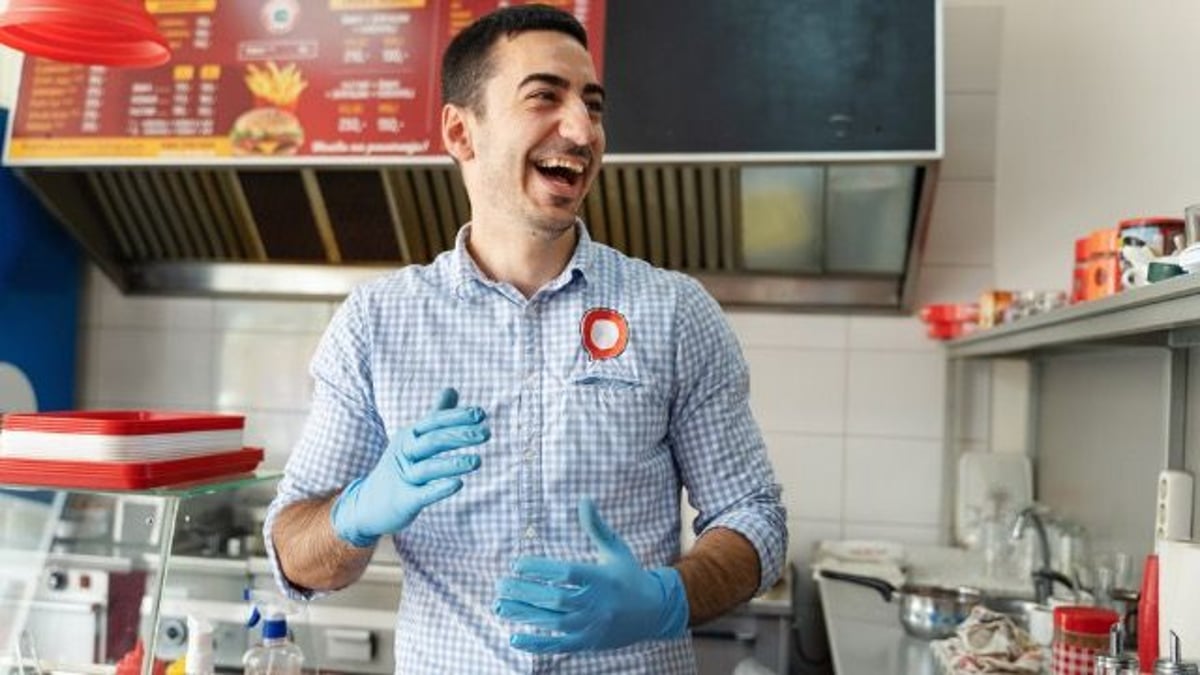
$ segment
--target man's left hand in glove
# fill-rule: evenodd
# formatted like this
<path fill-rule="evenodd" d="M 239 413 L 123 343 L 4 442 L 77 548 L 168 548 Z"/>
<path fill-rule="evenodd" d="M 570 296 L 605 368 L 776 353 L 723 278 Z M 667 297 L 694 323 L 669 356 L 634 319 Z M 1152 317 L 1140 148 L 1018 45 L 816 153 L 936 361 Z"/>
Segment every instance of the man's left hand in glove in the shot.
<path fill-rule="evenodd" d="M 502 618 L 540 629 L 550 633 L 519 633 L 512 636 L 511 643 L 514 648 L 539 654 L 620 648 L 644 640 L 680 638 L 686 633 L 689 616 L 689 605 L 680 574 L 672 566 L 644 570 L 627 545 L 601 518 L 593 501 L 585 498 L 579 504 L 579 521 L 599 551 L 599 564 L 580 563 L 536 557 L 521 557 L 512 566 L 516 576 L 503 578 L 497 584 L 498 598 L 493 611 Z"/>

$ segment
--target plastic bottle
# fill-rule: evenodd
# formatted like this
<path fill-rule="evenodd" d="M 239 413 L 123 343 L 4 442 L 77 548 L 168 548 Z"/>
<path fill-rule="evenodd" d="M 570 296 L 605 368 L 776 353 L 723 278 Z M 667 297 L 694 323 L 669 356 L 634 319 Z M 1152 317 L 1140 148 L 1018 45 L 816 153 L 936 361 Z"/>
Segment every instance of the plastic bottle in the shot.
<path fill-rule="evenodd" d="M 188 635 L 188 643 L 185 658 L 185 675 L 214 675 L 213 638 L 213 628 L 209 621 L 190 615 L 187 617 Z"/>
<path fill-rule="evenodd" d="M 300 675 L 304 658 L 302 651 L 290 640 L 286 617 L 288 613 L 296 611 L 295 605 L 274 595 L 260 591 L 247 591 L 246 595 L 253 603 L 253 610 L 247 626 L 254 627 L 262 617 L 262 643 L 247 650 L 243 657 L 243 667 L 246 675 Z"/>
<path fill-rule="evenodd" d="M 1158 558 L 1157 554 L 1150 554 L 1146 559 L 1143 571 L 1143 581 L 1139 600 L 1137 632 L 1139 662 L 1143 673 L 1152 673 L 1159 654 L 1159 611 Z"/>

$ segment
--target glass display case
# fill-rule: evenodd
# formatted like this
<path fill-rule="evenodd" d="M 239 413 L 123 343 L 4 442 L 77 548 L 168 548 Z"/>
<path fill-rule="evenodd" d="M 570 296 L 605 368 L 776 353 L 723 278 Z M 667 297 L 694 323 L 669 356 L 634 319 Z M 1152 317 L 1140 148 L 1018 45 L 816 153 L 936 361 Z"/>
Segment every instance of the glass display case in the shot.
<path fill-rule="evenodd" d="M 264 472 L 221 481 L 133 491 L 44 488 L 4 484 L 0 475 L 0 673 L 150 673 L 184 655 L 187 639 L 186 615 L 195 614 L 209 621 L 245 611 L 242 593 L 250 584 L 250 558 L 262 555 L 261 519 L 278 473 Z M 218 649 L 244 649 L 245 634 L 213 636 Z"/>

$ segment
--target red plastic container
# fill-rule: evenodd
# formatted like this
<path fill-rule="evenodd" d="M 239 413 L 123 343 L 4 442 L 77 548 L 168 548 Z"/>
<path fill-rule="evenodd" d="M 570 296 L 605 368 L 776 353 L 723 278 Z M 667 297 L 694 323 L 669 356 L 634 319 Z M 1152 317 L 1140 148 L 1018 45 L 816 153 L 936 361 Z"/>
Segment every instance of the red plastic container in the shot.
<path fill-rule="evenodd" d="M 238 451 L 156 462 L 93 462 L 0 458 L 0 483 L 50 487 L 102 489 L 140 489 L 206 481 L 218 478 L 231 477 L 251 472 L 261 463 L 264 455 L 262 448 L 244 448 Z"/>
<path fill-rule="evenodd" d="M 14 413 L 3 416 L 3 430 L 74 434 L 118 435 L 140 435 L 240 429 L 244 428 L 244 416 L 208 413 L 138 410 L 86 410 L 37 413 Z"/>

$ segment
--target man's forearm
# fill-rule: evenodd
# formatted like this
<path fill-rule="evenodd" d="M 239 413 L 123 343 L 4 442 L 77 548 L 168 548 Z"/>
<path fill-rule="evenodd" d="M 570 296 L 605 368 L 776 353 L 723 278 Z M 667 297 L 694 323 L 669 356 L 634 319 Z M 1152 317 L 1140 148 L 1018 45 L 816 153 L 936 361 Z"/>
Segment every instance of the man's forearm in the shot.
<path fill-rule="evenodd" d="M 287 505 L 276 517 L 272 531 L 273 544 L 283 573 L 290 582 L 310 590 L 335 590 L 349 585 L 361 576 L 374 551 L 373 547 L 357 548 L 339 539 L 332 527 L 330 512 L 335 497 L 306 500 Z"/>
<path fill-rule="evenodd" d="M 685 587 L 690 611 L 689 625 L 698 625 L 718 617 L 754 596 L 760 581 L 760 561 L 755 547 L 741 534 L 726 528 L 715 528 L 704 534 L 674 566 L 679 572 Z"/>

